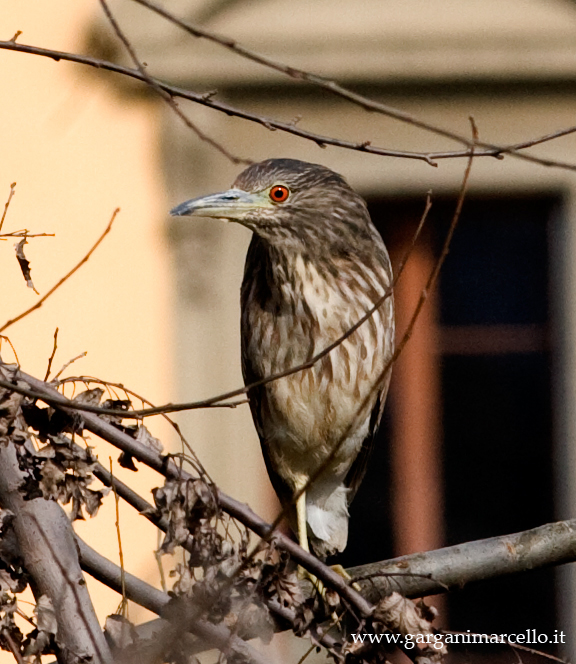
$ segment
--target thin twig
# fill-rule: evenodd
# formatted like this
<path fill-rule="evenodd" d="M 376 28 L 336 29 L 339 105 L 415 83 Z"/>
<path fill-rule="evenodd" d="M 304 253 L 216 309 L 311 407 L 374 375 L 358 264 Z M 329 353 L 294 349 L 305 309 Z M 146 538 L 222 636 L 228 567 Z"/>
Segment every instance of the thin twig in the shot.
<path fill-rule="evenodd" d="M 115 388 L 123 391 L 127 397 L 133 397 L 139 400 L 142 404 L 146 404 L 153 408 L 153 403 L 141 395 L 119 383 L 103 380 L 88 376 L 80 376 L 78 377 L 69 377 L 58 381 L 58 385 L 63 385 L 70 383 L 82 382 L 87 386 L 95 383 L 103 386 L 110 390 L 110 388 Z M 178 424 L 166 414 L 163 414 L 164 421 L 167 421 L 177 434 L 180 440 L 183 449 L 187 449 L 192 458 L 191 464 L 195 471 L 202 477 L 206 479 L 209 483 L 215 484 L 191 446 L 182 433 Z M 249 402 L 245 399 L 225 404 L 221 404 L 222 407 L 233 407 Z"/>
<path fill-rule="evenodd" d="M 182 469 L 169 457 L 160 454 L 154 450 L 143 445 L 127 434 L 90 412 L 84 412 L 83 417 L 85 429 L 106 440 L 119 449 L 129 454 L 165 477 L 184 481 L 195 478 Z M 334 571 L 327 567 L 313 555 L 305 551 L 295 542 L 280 532 L 275 532 L 274 537 L 278 545 L 293 557 L 295 561 L 307 569 L 329 587 L 333 588 L 352 605 L 356 605 L 358 612 L 362 615 L 370 615 L 372 608 L 354 589 L 348 587 L 344 579 Z M 237 519 L 261 537 L 269 533 L 271 526 L 250 509 L 247 505 L 236 500 L 214 487 L 218 505 L 233 518 Z M 75 411 L 75 408 L 68 408 L 73 402 L 57 392 L 52 386 L 19 370 L 15 375 L 15 379 L 24 381 L 33 387 L 36 397 L 50 403 L 60 409 Z M 11 381 L 0 380 L 0 386 L 21 393 L 20 387 Z"/>
<path fill-rule="evenodd" d="M 126 49 L 135 66 L 145 81 L 167 104 L 179 118 L 183 121 L 185 125 L 195 133 L 199 139 L 205 142 L 213 147 L 222 154 L 234 164 L 251 164 L 253 160 L 249 160 L 235 156 L 221 144 L 206 134 L 181 111 L 173 97 L 167 92 L 149 75 L 137 56 L 134 48 L 120 27 L 110 9 L 106 0 L 99 0 L 102 8 L 106 16 L 116 35 Z"/>
<path fill-rule="evenodd" d="M 11 652 L 18 664 L 27 664 L 23 658 L 18 646 L 13 639 L 11 635 L 9 630 L 5 628 L 2 631 L 2 636 L 6 641 Z"/>
<path fill-rule="evenodd" d="M 71 359 L 64 364 L 54 377 L 52 381 L 56 381 L 67 368 L 80 359 L 86 357 L 88 352 L 84 351 Z"/>
<path fill-rule="evenodd" d="M 57 326 L 55 329 L 54 335 L 53 348 L 50 356 L 48 362 L 46 373 L 44 379 L 45 382 L 48 382 L 52 365 L 57 349 L 57 340 L 59 329 Z"/>
<path fill-rule="evenodd" d="M 326 145 L 383 156 L 420 160 L 432 166 L 438 166 L 434 159 L 465 158 L 470 156 L 470 149 L 451 152 L 438 152 L 430 153 L 387 149 L 372 145 L 370 141 L 349 141 L 304 130 L 292 122 L 284 122 L 235 107 L 213 98 L 213 93 L 203 94 L 190 91 L 153 78 L 157 85 L 172 96 L 187 99 L 225 114 L 256 123 L 268 129 L 279 130 L 311 141 L 322 147 Z M 0 49 L 26 53 L 49 58 L 56 61 L 68 61 L 119 74 L 147 83 L 147 77 L 142 76 L 138 70 L 123 66 L 104 60 L 72 53 L 17 43 L 10 41 L 0 41 Z M 543 143 L 576 132 L 576 127 L 561 129 L 547 136 L 510 146 L 502 146 L 486 143 L 478 143 L 484 150 L 476 149 L 474 153 L 475 158 L 482 157 L 497 157 L 506 154 L 548 167 L 554 167 L 572 171 L 576 170 L 576 164 L 550 159 L 536 157 L 518 151 L 530 145 Z M 462 143 L 468 139 L 460 137 Z"/>
<path fill-rule="evenodd" d="M 467 137 L 423 120 L 400 109 L 382 103 L 352 91 L 333 80 L 324 77 L 275 60 L 241 45 L 235 40 L 192 25 L 176 16 L 151 0 L 132 0 L 149 9 L 195 37 L 205 39 L 235 53 L 239 56 L 285 75 L 298 82 L 306 82 L 328 91 L 368 111 L 376 112 L 440 136 L 459 142 L 469 149 L 459 156 L 470 156 L 473 147 L 475 151 L 475 157 L 479 155 L 478 146 L 487 149 L 486 155 L 498 157 L 505 153 L 514 154 L 518 149 L 550 139 L 544 138 L 519 147 L 499 148 L 493 144 L 472 141 Z M 554 165 L 551 161 L 526 155 L 515 155 L 543 165 Z M 576 132 L 574 127 L 552 137 Z M 429 163 L 434 158 L 429 156 Z M 365 147 L 369 148 L 369 141 Z M 574 170 L 576 165 L 571 165 Z"/>
<path fill-rule="evenodd" d="M 9 344 L 16 360 L 17 365 L 20 366 L 20 364 L 18 356 L 16 350 L 9 337 L 5 335 L 0 335 L 0 350 L 1 348 L 1 341 L 4 340 Z"/>
<path fill-rule="evenodd" d="M 4 233 L 0 235 L 0 239 L 5 240 L 16 237 L 21 238 L 51 237 L 55 237 L 55 233 L 40 233 L 32 234 L 34 233 L 29 233 L 27 229 L 22 229 L 24 230 L 13 231 L 9 233 Z"/>
<path fill-rule="evenodd" d="M 297 664 L 304 664 L 305 660 L 313 653 L 316 647 L 315 643 L 314 645 L 310 646 L 308 650 L 304 653 L 300 659 L 299 659 Z"/>
<path fill-rule="evenodd" d="M 110 468 L 111 486 L 113 491 L 115 502 L 115 511 L 116 519 L 115 524 L 117 535 L 119 556 L 121 579 L 121 588 L 122 600 L 120 606 L 120 614 L 129 620 L 128 609 L 128 603 L 126 591 L 126 584 L 124 560 L 121 537 L 120 524 L 119 499 L 114 480 L 112 458 L 109 457 Z"/>
<path fill-rule="evenodd" d="M 0 329 L 0 333 L 5 330 L 13 324 L 24 318 L 34 311 L 41 307 L 48 298 L 62 285 L 85 263 L 86 263 L 105 237 L 110 231 L 113 223 L 121 208 L 117 208 L 113 213 L 109 223 L 105 230 L 85 256 L 38 301 L 32 306 L 14 318 L 7 321 Z"/>
<path fill-rule="evenodd" d="M 10 203 L 15 193 L 16 181 L 10 185 L 10 191 L 7 200 L 5 204 L 4 209 L 2 216 L 0 220 L 0 231 L 1 231 L 5 220 Z"/>

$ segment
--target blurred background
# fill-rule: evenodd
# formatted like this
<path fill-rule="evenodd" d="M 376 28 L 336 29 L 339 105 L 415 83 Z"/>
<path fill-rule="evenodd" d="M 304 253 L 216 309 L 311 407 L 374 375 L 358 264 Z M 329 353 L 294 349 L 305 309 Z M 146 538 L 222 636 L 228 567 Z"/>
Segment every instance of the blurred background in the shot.
<path fill-rule="evenodd" d="M 486 157 L 475 161 L 463 215 L 440 279 L 393 374 L 391 392 L 374 460 L 352 509 L 350 542 L 339 562 L 352 565 L 531 528 L 557 519 L 576 517 L 576 178 L 574 172 L 509 157 L 501 160 Z M 240 386 L 239 339 L 239 289 L 249 232 L 214 220 L 169 220 L 167 210 L 187 198 L 228 188 L 241 168 L 191 132 L 153 92 L 127 79 L 29 55 L 0 51 L 2 159 L 0 163 L 0 197 L 18 182 L 3 231 L 24 228 L 57 236 L 31 240 L 26 248 L 36 287 L 42 295 L 82 256 L 104 228 L 116 206 L 122 208 L 111 235 L 79 273 L 34 314 L 7 330 L 24 370 L 42 376 L 59 326 L 57 366 L 88 350 L 67 372 L 121 382 L 156 403 L 197 400 Z M 363 0 L 353 3 L 342 0 L 165 0 L 162 4 L 176 15 L 288 64 L 333 78 L 357 91 L 450 130 L 470 136 L 469 116 L 473 114 L 482 140 L 508 146 L 576 124 L 576 3 L 571 0 Z M 365 111 L 323 91 L 247 61 L 217 45 L 198 40 L 130 0 L 112 0 L 111 9 L 151 74 L 200 93 L 218 90 L 218 100 L 322 134 L 399 150 L 448 151 L 459 145 L 408 124 Z M 280 155 L 321 163 L 341 172 L 364 197 L 397 265 L 407 247 L 431 189 L 433 206 L 427 226 L 397 287 L 398 329 L 401 334 L 431 270 L 452 216 L 466 161 L 440 160 L 436 169 L 423 161 L 383 157 L 326 147 L 179 100 L 180 107 L 205 132 L 237 156 L 257 160 Z M 549 651 L 574 656 L 576 582 L 571 566 L 491 582 L 450 595 L 441 603 L 444 628 L 487 633 L 567 631 L 568 649 Z M 278 509 L 246 406 L 231 410 L 194 411 L 175 418 L 212 477 L 224 489 L 270 520 Z M 130 63 L 94 0 L 23 0 L 0 8 L 5 40 L 21 29 L 20 42 Z M 128 570 L 155 579 L 155 532 L 127 508 L 121 516 Z M 9 241 L 0 243 L 1 320 L 10 318 L 37 300 L 22 278 Z M 568 136 L 532 149 L 534 155 L 575 163 L 576 138 Z M 81 533 L 117 561 L 116 533 L 99 520 Z M 100 616 L 113 612 L 117 598 L 98 588 Z M 150 427 L 170 447 L 176 439 L 160 421 Z M 128 480 L 153 487 L 152 478 L 141 471 Z M 508 650 L 501 661 L 514 661 Z"/>

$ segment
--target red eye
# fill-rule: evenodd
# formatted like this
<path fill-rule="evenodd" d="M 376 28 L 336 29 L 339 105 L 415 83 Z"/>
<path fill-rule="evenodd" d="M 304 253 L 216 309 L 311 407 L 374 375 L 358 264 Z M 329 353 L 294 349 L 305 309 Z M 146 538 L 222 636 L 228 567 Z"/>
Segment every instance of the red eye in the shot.
<path fill-rule="evenodd" d="M 282 185 L 277 185 L 272 187 L 269 193 L 271 200 L 275 202 L 284 202 L 288 197 L 290 193 L 288 188 Z"/>

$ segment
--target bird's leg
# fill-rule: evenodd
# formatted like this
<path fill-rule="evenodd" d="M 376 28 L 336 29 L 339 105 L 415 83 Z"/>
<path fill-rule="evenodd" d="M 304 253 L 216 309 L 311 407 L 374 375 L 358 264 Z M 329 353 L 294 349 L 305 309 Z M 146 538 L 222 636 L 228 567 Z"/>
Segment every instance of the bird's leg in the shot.
<path fill-rule="evenodd" d="M 306 479 L 303 478 L 296 483 L 296 492 L 301 492 L 296 501 L 297 527 L 299 544 L 306 552 L 310 553 L 307 531 L 306 489 L 302 488 L 306 485 Z M 308 579 L 317 590 L 323 595 L 324 590 L 324 586 L 316 577 L 301 566 L 298 566 L 298 575 L 300 579 Z"/>
<path fill-rule="evenodd" d="M 357 591 L 360 592 L 361 588 L 359 584 L 354 582 L 355 583 L 350 583 L 352 580 L 352 578 L 347 572 L 341 564 L 335 564 L 330 566 L 332 570 L 338 574 L 350 585 Z"/>
<path fill-rule="evenodd" d="M 297 527 L 299 544 L 306 552 L 310 552 L 307 530 L 306 490 L 302 488 L 305 486 L 305 480 L 297 483 L 296 492 L 302 491 L 296 501 Z M 301 566 L 298 566 L 298 575 L 300 579 L 308 579 L 324 599 L 326 590 L 323 583 L 315 576 Z M 344 569 L 341 565 L 331 566 L 338 573 L 347 580 L 351 579 Z M 331 611 L 331 617 L 339 626 L 340 620 L 335 611 Z"/>
<path fill-rule="evenodd" d="M 297 517 L 297 525 L 299 544 L 306 552 L 310 551 L 308 542 L 307 531 L 306 504 L 306 492 L 304 489 L 297 499 L 296 505 Z"/>
<path fill-rule="evenodd" d="M 296 501 L 297 525 L 298 540 L 300 545 L 306 552 L 310 552 L 307 533 L 306 502 L 306 490 L 302 488 L 305 486 L 305 480 L 302 480 L 297 483 L 296 492 L 301 492 Z M 298 574 L 301 579 L 308 578 L 314 581 L 316 577 L 312 577 L 303 567 L 299 566 L 298 570 Z"/>

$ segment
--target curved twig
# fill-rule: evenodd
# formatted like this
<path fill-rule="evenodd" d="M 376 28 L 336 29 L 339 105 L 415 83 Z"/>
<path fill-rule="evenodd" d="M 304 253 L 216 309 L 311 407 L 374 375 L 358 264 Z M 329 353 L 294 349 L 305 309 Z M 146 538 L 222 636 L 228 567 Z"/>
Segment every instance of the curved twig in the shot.
<path fill-rule="evenodd" d="M 0 333 L 5 330 L 13 324 L 24 318 L 37 309 L 41 307 L 48 298 L 76 272 L 82 265 L 88 261 L 91 256 L 106 236 L 110 231 L 113 223 L 120 210 L 118 207 L 113 213 L 111 218 L 107 226 L 104 231 L 84 257 L 42 297 L 32 306 L 17 316 L 7 321 L 0 329 Z"/>
<path fill-rule="evenodd" d="M 158 87 L 173 96 L 189 100 L 231 116 L 259 124 L 268 129 L 279 130 L 311 141 L 322 147 L 327 145 L 376 155 L 424 161 L 432 166 L 437 166 L 435 159 L 464 158 L 470 156 L 470 149 L 451 152 L 433 152 L 429 153 L 412 151 L 393 150 L 372 145 L 370 141 L 350 141 L 305 130 L 293 123 L 280 121 L 235 107 L 214 98 L 214 93 L 196 93 L 150 77 Z M 0 50 L 7 50 L 46 57 L 55 61 L 68 61 L 119 74 L 147 83 L 147 79 L 138 70 L 93 57 L 17 43 L 13 41 L 0 41 Z M 519 152 L 524 148 L 543 143 L 576 132 L 576 127 L 569 127 L 545 136 L 510 146 L 500 146 L 487 143 L 478 143 L 486 149 L 475 151 L 474 157 L 498 157 L 506 153 L 544 166 L 576 171 L 576 164 L 541 158 Z M 460 137 L 460 142 L 466 141 L 465 137 Z"/>

